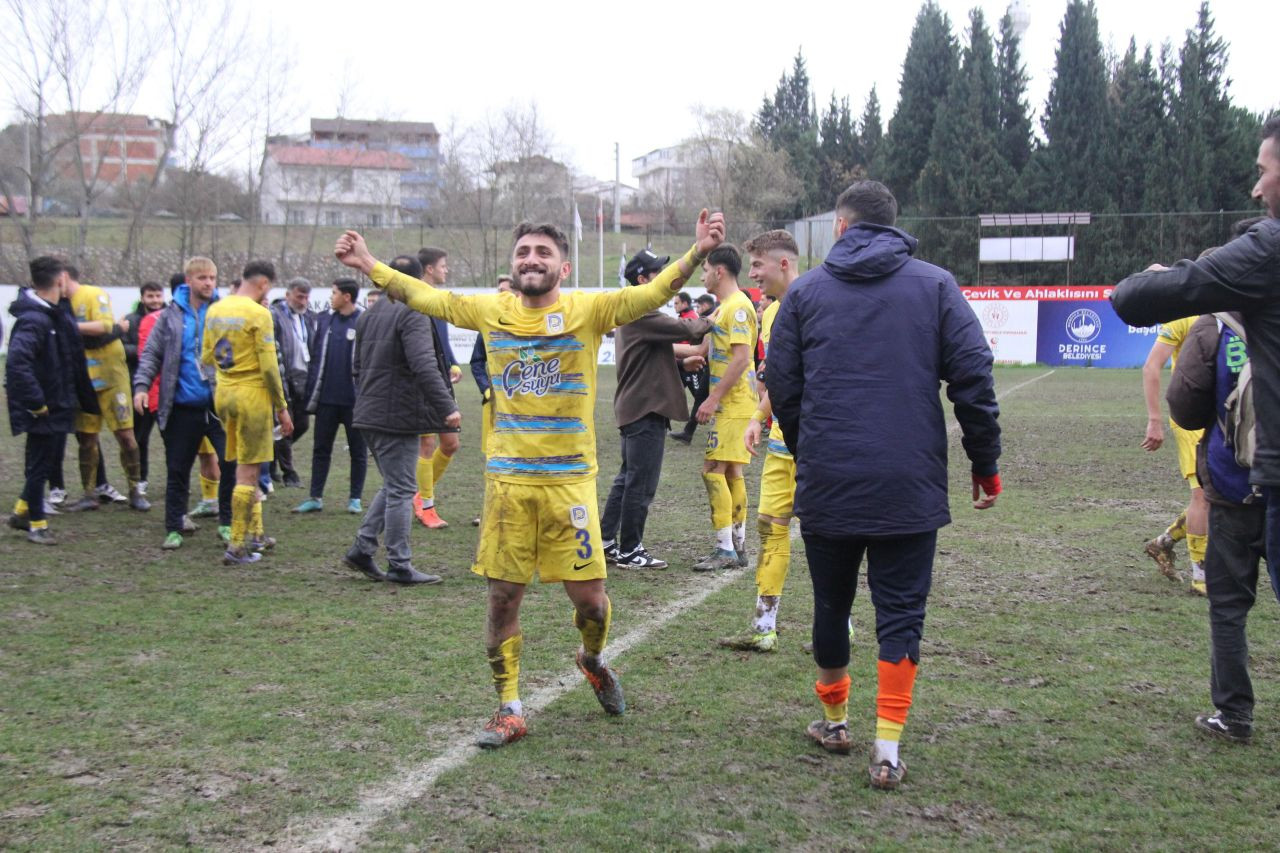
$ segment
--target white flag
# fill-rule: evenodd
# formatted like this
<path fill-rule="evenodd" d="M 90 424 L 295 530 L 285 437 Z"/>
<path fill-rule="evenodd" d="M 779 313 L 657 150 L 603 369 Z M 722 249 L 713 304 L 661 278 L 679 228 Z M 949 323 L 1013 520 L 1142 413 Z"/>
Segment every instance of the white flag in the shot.
<path fill-rule="evenodd" d="M 575 200 L 574 205 L 574 228 L 575 240 L 579 242 L 582 240 L 582 221 L 580 217 L 578 206 Z"/>

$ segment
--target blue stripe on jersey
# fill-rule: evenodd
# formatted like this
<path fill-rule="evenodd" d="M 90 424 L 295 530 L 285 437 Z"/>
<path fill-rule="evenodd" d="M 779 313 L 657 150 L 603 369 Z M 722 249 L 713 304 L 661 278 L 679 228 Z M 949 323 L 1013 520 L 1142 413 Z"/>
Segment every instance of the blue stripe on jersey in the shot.
<path fill-rule="evenodd" d="M 592 467 L 580 453 L 568 456 L 527 458 L 523 457 L 492 457 L 488 460 L 486 468 L 488 473 L 533 476 L 570 476 L 589 473 Z"/>
<path fill-rule="evenodd" d="M 710 385 L 714 385 L 719 383 L 722 378 L 714 375 L 709 376 L 710 381 Z"/>
<path fill-rule="evenodd" d="M 496 417 L 495 428 L 500 431 L 544 433 L 578 433 L 586 431 L 586 427 L 581 418 L 543 415 L 525 415 L 509 413 L 498 413 Z"/>
<path fill-rule="evenodd" d="M 99 366 L 103 363 L 99 359 L 91 357 L 87 357 L 86 360 L 87 367 L 92 367 Z"/>
<path fill-rule="evenodd" d="M 497 331 L 490 331 L 486 345 L 491 352 L 518 349 L 524 349 L 561 352 L 584 350 L 584 344 L 572 335 L 544 336 L 519 336 L 509 333 Z"/>
<path fill-rule="evenodd" d="M 717 362 L 728 363 L 729 359 L 728 355 L 717 348 L 712 348 L 710 352 L 711 360 Z"/>
<path fill-rule="evenodd" d="M 791 458 L 792 456 L 784 441 L 770 438 L 767 444 L 767 452 L 779 456 L 787 458 Z"/>
<path fill-rule="evenodd" d="M 108 383 L 104 379 L 98 378 L 91 379 L 92 388 L 96 391 L 101 391 L 108 387 Z"/>

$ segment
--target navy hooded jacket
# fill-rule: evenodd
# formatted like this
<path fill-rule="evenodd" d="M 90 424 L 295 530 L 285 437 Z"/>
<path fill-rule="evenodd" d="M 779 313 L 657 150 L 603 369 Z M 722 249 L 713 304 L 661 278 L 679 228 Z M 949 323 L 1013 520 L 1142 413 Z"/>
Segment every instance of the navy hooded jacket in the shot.
<path fill-rule="evenodd" d="M 976 475 L 996 474 L 1000 452 L 1000 432 L 992 373 L 993 357 L 977 318 L 948 271 L 911 257 L 918 241 L 904 232 L 888 226 L 856 224 L 840 237 L 823 264 L 800 277 L 787 291 L 773 326 L 765 376 L 771 403 L 797 464 L 795 512 L 804 530 L 828 537 L 895 536 L 932 531 L 950 522 L 947 494 L 947 433 L 938 389 L 943 381 L 962 430 L 962 443 Z"/>
<path fill-rule="evenodd" d="M 15 320 L 12 328 L 5 373 L 5 382 L 12 433 L 68 433 L 73 431 L 76 408 L 93 415 L 101 412 L 88 375 L 82 340 L 67 300 L 51 306 L 36 297 L 30 289 L 22 289 L 8 309 Z M 44 407 L 49 408 L 46 415 L 37 416 L 32 413 Z"/>

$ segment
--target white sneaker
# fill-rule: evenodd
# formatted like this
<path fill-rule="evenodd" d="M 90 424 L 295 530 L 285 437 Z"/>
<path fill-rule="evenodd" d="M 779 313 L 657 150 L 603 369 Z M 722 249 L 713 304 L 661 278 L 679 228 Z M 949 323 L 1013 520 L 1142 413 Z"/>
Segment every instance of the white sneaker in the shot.
<path fill-rule="evenodd" d="M 146 497 L 148 486 L 148 481 L 144 480 L 138 481 L 137 487 L 139 494 Z"/>
<path fill-rule="evenodd" d="M 111 484 L 107 483 L 97 487 L 96 492 L 101 502 L 127 502 L 128 498 L 116 490 Z"/>
<path fill-rule="evenodd" d="M 59 489 L 55 488 L 50 490 L 48 502 L 56 506 L 64 503 L 68 494 L 65 489 Z"/>

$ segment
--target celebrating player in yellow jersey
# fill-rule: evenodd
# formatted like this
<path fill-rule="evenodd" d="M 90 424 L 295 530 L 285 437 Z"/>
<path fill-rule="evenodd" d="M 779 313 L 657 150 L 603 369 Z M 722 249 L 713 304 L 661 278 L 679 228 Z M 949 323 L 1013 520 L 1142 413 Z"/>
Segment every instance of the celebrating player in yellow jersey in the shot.
<path fill-rule="evenodd" d="M 752 629 L 743 635 L 721 640 L 721 645 L 734 649 L 767 652 L 776 650 L 776 623 L 781 594 L 789 568 L 790 552 L 790 525 L 795 489 L 795 463 L 784 442 L 780 426 L 775 420 L 770 429 L 763 472 L 761 477 L 758 522 L 761 544 L 756 573 L 757 599 Z M 786 230 L 772 230 L 752 238 L 743 246 L 749 258 L 749 276 L 773 301 L 763 312 L 760 337 L 765 346 L 765 361 L 761 367 L 761 378 L 767 369 L 768 348 L 773 321 L 788 288 L 798 276 L 798 248 L 793 237 Z M 767 392 L 761 383 L 759 405 L 751 415 L 744 436 L 744 446 L 754 456 L 766 421 L 771 417 L 772 411 Z"/>
<path fill-rule="evenodd" d="M 597 509 L 594 416 L 598 348 L 604 333 L 665 303 L 724 237 L 723 215 L 702 211 L 696 229 L 697 241 L 688 253 L 645 285 L 601 293 L 561 292 L 561 284 L 571 273 L 568 239 L 556 226 L 521 224 L 514 232 L 512 293 L 465 295 L 438 290 L 375 261 L 360 235 L 350 230 L 337 240 L 334 253 L 344 264 L 364 272 L 378 286 L 416 310 L 480 332 L 485 343 L 494 404 L 494 427 L 487 446 L 486 483 L 481 535 L 473 571 L 488 579 L 486 647 L 500 706 L 477 740 L 481 747 L 499 747 L 523 737 L 527 730 L 517 687 L 522 643 L 518 608 L 535 571 L 543 582 L 561 581 L 575 609 L 574 621 L 582 639 L 576 660 L 607 714 L 623 714 L 626 704 L 616 674 L 607 666 L 604 655 L 611 615 Z"/>
<path fill-rule="evenodd" d="M 115 323 L 109 297 L 101 288 L 80 283 L 78 270 L 68 266 L 67 292 L 84 344 L 89 376 L 97 397 L 101 414 L 76 413 L 75 427 L 79 448 L 79 465 L 84 496 L 67 509 L 71 511 L 96 510 L 99 506 L 94 486 L 101 452 L 100 433 L 104 425 L 114 433 L 129 486 L 128 504 L 132 508 L 143 512 L 151 509 L 141 486 L 141 458 L 133 427 L 130 380 L 124 347 L 120 339 L 127 328 L 127 320 L 122 326 Z"/>
<path fill-rule="evenodd" d="M 261 504 L 256 495 L 261 463 L 273 459 L 273 414 L 278 418 L 283 436 L 291 435 L 294 426 L 287 409 L 277 359 L 272 316 L 260 303 L 275 282 L 275 266 L 265 261 L 251 261 L 244 269 L 237 292 L 211 305 L 207 310 L 202 345 L 202 361 L 218 368 L 214 405 L 226 433 L 225 458 L 236 463 L 236 484 L 232 494 L 231 538 L 223 561 L 229 565 L 255 563 L 274 542 L 262 529 Z"/>
<path fill-rule="evenodd" d="M 697 572 L 747 565 L 745 536 L 746 498 L 744 466 L 751 459 L 744 442 L 747 426 L 759 402 L 748 371 L 757 344 L 758 318 L 750 299 L 739 289 L 737 277 L 741 269 L 740 255 L 732 246 L 721 246 L 709 255 L 703 265 L 702 283 L 719 301 L 714 327 L 704 340 L 703 349 L 710 368 L 710 392 L 696 412 L 697 422 L 710 425 L 706 446 L 703 477 L 710 503 L 712 524 L 716 537 L 716 549 L 694 567 Z"/>
<path fill-rule="evenodd" d="M 1145 551 L 1155 561 L 1164 575 L 1172 580 L 1180 579 L 1174 567 L 1174 543 L 1185 536 L 1191 563 L 1191 592 L 1206 596 L 1205 576 L 1202 564 L 1207 550 L 1208 528 L 1208 505 L 1196 474 L 1196 447 L 1203 434 L 1202 430 L 1190 431 L 1182 429 L 1170 419 L 1169 424 L 1177 446 L 1179 470 L 1191 489 L 1190 503 L 1182 514 L 1160 535 L 1146 544 Z M 1147 427 L 1142 447 L 1149 451 L 1158 450 L 1164 442 L 1163 423 L 1159 401 L 1160 393 L 1160 377 L 1164 364 L 1171 359 L 1174 363 L 1196 317 L 1188 317 L 1162 324 L 1142 371 L 1144 396 L 1148 415 Z"/>

